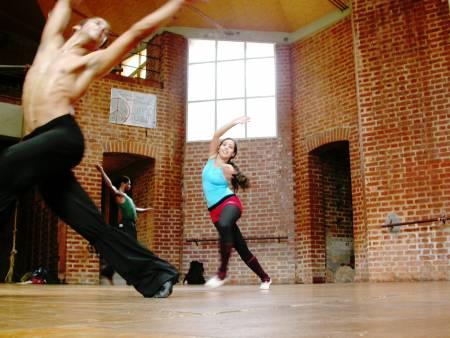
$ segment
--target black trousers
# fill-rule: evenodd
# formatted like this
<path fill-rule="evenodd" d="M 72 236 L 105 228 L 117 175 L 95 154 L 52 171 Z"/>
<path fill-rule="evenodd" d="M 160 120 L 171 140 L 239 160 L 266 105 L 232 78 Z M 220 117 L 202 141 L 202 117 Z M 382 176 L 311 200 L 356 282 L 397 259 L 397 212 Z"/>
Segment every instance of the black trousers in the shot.
<path fill-rule="evenodd" d="M 219 278 L 223 279 L 226 275 L 229 258 L 231 254 L 231 247 L 235 248 L 241 258 L 252 271 L 260 278 L 262 282 L 266 282 L 270 281 L 270 277 L 264 270 L 255 256 L 251 253 L 241 232 L 236 222 L 241 217 L 241 211 L 237 206 L 231 205 L 226 205 L 220 213 L 219 221 L 214 224 L 220 235 L 220 242 L 221 264 L 218 273 Z"/>
<path fill-rule="evenodd" d="M 119 225 L 118 224 L 119 229 L 127 233 L 137 239 L 137 232 L 136 225 L 135 221 L 134 221 L 130 219 L 122 219 Z"/>
<path fill-rule="evenodd" d="M 137 234 L 136 225 L 134 221 L 130 219 L 123 219 L 119 225 L 118 224 L 118 229 L 128 234 L 134 238 L 137 239 Z M 101 275 L 110 279 L 112 279 L 115 272 L 114 267 L 110 265 L 106 260 L 104 261 L 105 265 L 101 270 Z"/>
<path fill-rule="evenodd" d="M 60 218 L 91 243 L 125 280 L 134 286 L 138 292 L 147 297 L 152 297 L 167 280 L 178 281 L 179 273 L 172 265 L 156 256 L 146 248 L 142 246 L 130 235 L 105 223 L 101 214 L 95 205 L 76 179 L 71 170 L 81 161 L 84 150 L 84 142 L 81 130 L 71 115 L 65 115 L 51 121 L 45 125 L 38 128 L 26 137 L 23 141 L 8 148 L 0 153 L 0 212 L 4 210 L 14 199 L 19 194 L 32 186 L 37 185 L 44 199 L 49 206 Z"/>
<path fill-rule="evenodd" d="M 241 215 L 241 211 L 238 207 L 231 205 L 226 205 L 221 213 L 219 221 L 214 224 L 220 236 L 220 244 L 223 246 L 231 243 L 238 253 L 241 258 L 244 262 L 248 262 L 253 256 L 253 255 L 249 249 L 245 240 L 236 222 L 237 222 Z"/>

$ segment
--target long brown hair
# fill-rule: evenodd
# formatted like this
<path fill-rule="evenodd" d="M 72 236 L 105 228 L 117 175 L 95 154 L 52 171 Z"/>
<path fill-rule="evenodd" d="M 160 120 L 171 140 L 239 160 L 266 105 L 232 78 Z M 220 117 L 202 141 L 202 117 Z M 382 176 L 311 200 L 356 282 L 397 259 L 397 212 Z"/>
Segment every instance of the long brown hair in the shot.
<path fill-rule="evenodd" d="M 250 187 L 250 183 L 248 177 L 242 173 L 237 165 L 232 161 L 231 160 L 237 155 L 238 149 L 236 140 L 232 138 L 226 138 L 220 141 L 219 147 L 221 146 L 224 141 L 229 140 L 233 141 L 234 145 L 234 155 L 229 159 L 227 163 L 233 166 L 233 167 L 236 172 L 237 173 L 232 175 L 231 183 L 233 187 L 233 189 L 235 193 L 241 188 L 244 190 Z"/>

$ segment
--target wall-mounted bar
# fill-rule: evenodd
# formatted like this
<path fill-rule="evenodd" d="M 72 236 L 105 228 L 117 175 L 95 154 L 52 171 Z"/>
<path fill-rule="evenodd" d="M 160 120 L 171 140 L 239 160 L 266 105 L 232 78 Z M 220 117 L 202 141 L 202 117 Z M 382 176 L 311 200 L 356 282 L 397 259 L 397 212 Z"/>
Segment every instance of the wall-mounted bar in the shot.
<path fill-rule="evenodd" d="M 258 240 L 278 240 L 276 241 L 280 242 L 283 240 L 287 240 L 289 236 L 249 236 L 251 237 L 247 237 L 243 238 L 247 241 Z M 219 241 L 219 238 L 215 238 L 197 239 L 193 238 L 195 239 L 186 239 L 185 242 L 190 243 L 194 243 L 198 246 L 199 243 L 204 242 L 215 242 Z"/>
<path fill-rule="evenodd" d="M 446 212 L 442 212 L 440 216 L 438 217 L 419 220 L 410 221 L 404 222 L 399 222 L 399 220 L 398 216 L 394 213 L 392 213 L 388 214 L 387 219 L 385 224 L 381 225 L 381 227 L 386 227 L 390 228 L 391 231 L 394 231 L 394 227 L 397 227 L 406 225 L 421 224 L 426 223 L 439 222 L 442 224 L 446 224 L 447 218 Z"/>

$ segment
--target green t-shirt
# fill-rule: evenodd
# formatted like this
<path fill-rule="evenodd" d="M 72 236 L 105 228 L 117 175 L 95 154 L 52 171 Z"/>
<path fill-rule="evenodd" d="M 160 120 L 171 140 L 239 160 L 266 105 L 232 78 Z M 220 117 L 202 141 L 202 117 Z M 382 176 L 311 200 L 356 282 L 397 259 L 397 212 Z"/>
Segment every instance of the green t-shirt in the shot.
<path fill-rule="evenodd" d="M 133 201 L 128 195 L 124 194 L 125 199 L 124 203 L 118 205 L 121 210 L 122 216 L 122 219 L 126 219 L 136 221 L 137 217 L 136 207 Z"/>

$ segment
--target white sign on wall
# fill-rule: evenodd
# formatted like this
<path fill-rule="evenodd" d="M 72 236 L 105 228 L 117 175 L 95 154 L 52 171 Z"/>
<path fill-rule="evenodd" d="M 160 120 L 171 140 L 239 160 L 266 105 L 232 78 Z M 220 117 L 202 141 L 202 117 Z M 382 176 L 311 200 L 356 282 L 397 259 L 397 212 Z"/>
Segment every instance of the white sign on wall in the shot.
<path fill-rule="evenodd" d="M 113 88 L 111 90 L 110 113 L 109 122 L 111 123 L 151 128 L 156 128 L 156 105 L 157 99 L 156 95 Z"/>

